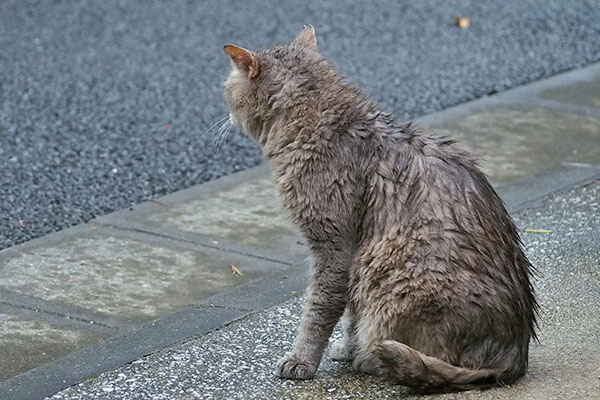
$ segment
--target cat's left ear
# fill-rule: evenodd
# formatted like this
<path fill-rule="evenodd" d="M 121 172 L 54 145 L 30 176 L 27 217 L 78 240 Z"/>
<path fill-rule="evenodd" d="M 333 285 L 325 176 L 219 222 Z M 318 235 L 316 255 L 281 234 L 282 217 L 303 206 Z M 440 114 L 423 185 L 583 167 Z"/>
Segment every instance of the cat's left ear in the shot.
<path fill-rule="evenodd" d="M 234 45 L 229 44 L 224 46 L 224 51 L 228 54 L 235 65 L 243 71 L 247 72 L 250 79 L 257 78 L 260 74 L 260 67 L 256 55 L 252 52 L 248 50 Z"/>
<path fill-rule="evenodd" d="M 314 28 L 312 25 L 305 25 L 301 31 L 296 38 L 296 41 L 302 42 L 307 44 L 314 48 L 316 51 L 317 49 L 317 41 Z"/>

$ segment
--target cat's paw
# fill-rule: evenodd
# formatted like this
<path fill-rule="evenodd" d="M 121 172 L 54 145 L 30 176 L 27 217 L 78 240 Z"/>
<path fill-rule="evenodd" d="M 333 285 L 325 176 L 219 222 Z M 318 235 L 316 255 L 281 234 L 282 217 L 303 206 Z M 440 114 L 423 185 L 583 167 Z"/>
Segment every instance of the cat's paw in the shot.
<path fill-rule="evenodd" d="M 333 360 L 340 361 L 350 361 L 353 357 L 351 349 L 346 338 L 341 338 L 332 343 L 330 352 L 330 356 Z"/>
<path fill-rule="evenodd" d="M 317 364 L 304 361 L 294 354 L 288 353 L 278 361 L 275 372 L 278 377 L 288 379 L 309 379 L 313 378 L 318 366 Z"/>

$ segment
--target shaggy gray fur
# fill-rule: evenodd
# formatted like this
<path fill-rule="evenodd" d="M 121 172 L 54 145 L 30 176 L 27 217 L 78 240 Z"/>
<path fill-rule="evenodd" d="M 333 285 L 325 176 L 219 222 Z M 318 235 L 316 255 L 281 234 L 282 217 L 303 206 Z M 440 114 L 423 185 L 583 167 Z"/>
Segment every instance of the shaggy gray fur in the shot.
<path fill-rule="evenodd" d="M 365 372 L 386 375 L 394 382 L 426 391 L 463 390 L 511 383 L 526 373 L 529 341 L 534 335 L 536 304 L 530 279 L 531 267 L 522 250 L 518 232 L 507 211 L 470 154 L 457 148 L 450 139 L 432 137 L 409 125 L 398 125 L 340 76 L 318 52 L 313 28 L 308 26 L 291 43 L 263 51 L 250 51 L 231 45 L 224 46 L 234 65 L 224 87 L 232 121 L 260 144 L 273 169 L 281 199 L 306 238 L 313 255 L 312 274 L 302 320 L 294 349 L 280 360 L 275 370 L 280 377 L 302 379 L 313 377 L 333 329 L 343 313 L 345 337 L 333 346 L 333 357 L 352 360 L 356 368 Z"/>

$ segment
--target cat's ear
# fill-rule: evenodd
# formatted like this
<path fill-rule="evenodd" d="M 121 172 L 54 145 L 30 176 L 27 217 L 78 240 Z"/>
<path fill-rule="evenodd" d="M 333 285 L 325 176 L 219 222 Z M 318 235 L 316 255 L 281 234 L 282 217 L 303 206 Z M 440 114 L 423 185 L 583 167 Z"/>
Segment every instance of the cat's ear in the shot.
<path fill-rule="evenodd" d="M 233 63 L 239 68 L 243 71 L 247 73 L 249 78 L 252 79 L 257 78 L 260 74 L 260 68 L 258 60 L 255 54 L 249 50 L 233 45 L 229 44 L 224 46 L 224 50 L 230 57 Z"/>
<path fill-rule="evenodd" d="M 296 41 L 302 42 L 307 44 L 314 48 L 316 51 L 317 47 L 317 41 L 315 33 L 315 31 L 312 25 L 305 25 L 296 38 Z"/>

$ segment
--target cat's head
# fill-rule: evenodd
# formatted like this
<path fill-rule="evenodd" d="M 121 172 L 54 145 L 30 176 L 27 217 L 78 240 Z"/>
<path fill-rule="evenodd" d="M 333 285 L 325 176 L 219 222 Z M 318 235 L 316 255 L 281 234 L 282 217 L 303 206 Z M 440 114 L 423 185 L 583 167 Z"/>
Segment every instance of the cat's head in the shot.
<path fill-rule="evenodd" d="M 293 111 L 295 106 L 305 102 L 311 91 L 315 90 L 315 84 L 324 61 L 318 52 L 314 28 L 310 25 L 304 27 L 297 37 L 289 43 L 265 50 L 253 51 L 229 44 L 224 46 L 224 50 L 231 58 L 232 69 L 225 83 L 225 95 L 229 108 L 231 121 L 253 138 L 260 141 L 267 140 L 260 136 L 266 134 L 275 120 Z"/>

